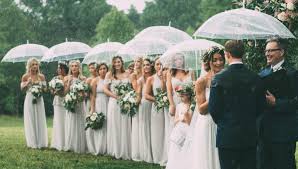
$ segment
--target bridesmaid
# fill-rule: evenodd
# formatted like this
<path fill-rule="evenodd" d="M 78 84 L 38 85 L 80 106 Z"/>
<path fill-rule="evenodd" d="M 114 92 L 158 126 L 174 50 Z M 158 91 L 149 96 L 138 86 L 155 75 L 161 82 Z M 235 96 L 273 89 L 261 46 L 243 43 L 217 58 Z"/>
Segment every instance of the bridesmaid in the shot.
<path fill-rule="evenodd" d="M 156 108 L 153 103 L 151 111 L 151 135 L 151 143 L 152 151 L 153 163 L 158 164 L 160 164 L 165 161 L 163 157 L 164 138 L 165 120 L 164 114 L 164 110 L 159 110 L 158 112 Z M 158 57 L 155 61 L 154 66 L 156 73 L 152 76 L 147 79 L 146 84 L 145 98 L 151 102 L 155 102 L 155 98 L 154 97 L 157 93 L 157 88 L 161 88 L 164 92 L 166 88 L 165 85 L 165 76 L 162 71 L 161 64 L 159 59 Z"/>
<path fill-rule="evenodd" d="M 91 76 L 86 79 L 86 82 L 90 89 L 91 89 L 91 84 L 92 80 L 96 78 L 98 75 L 97 68 L 97 64 L 94 62 L 93 62 L 89 64 L 88 65 L 89 72 Z M 91 98 L 90 94 L 91 90 L 89 93 L 86 93 L 85 104 L 86 114 L 90 113 L 90 98 Z"/>
<path fill-rule="evenodd" d="M 140 156 L 141 160 L 146 161 L 144 162 L 152 163 L 152 158 L 151 137 L 151 130 L 150 130 L 152 102 L 149 101 L 145 99 L 146 83 L 148 79 L 148 78 L 152 76 L 154 70 L 153 67 L 153 63 L 149 60 L 151 59 L 144 59 L 143 64 L 143 76 L 140 77 L 138 81 L 138 88 L 139 98 L 141 99 L 141 103 L 140 103 L 138 115 L 139 115 L 139 148 Z"/>
<path fill-rule="evenodd" d="M 92 80 L 91 85 L 92 90 L 91 97 L 91 112 L 95 112 L 99 113 L 101 112 L 106 116 L 107 116 L 107 112 L 108 98 L 103 92 L 104 81 L 106 74 L 108 70 L 108 66 L 104 63 L 100 63 L 97 68 L 97 72 L 99 76 Z M 106 121 L 104 125 L 100 130 L 93 130 L 89 128 L 86 132 L 87 138 L 87 145 L 89 152 L 95 155 L 101 154 L 105 154 L 106 153 L 107 145 L 107 137 L 106 132 L 107 130 Z"/>
<path fill-rule="evenodd" d="M 225 60 L 224 54 L 224 50 L 217 47 L 212 47 L 210 51 L 205 53 L 203 56 L 204 67 L 207 72 L 204 76 L 200 77 L 196 82 L 197 115 L 198 114 L 196 123 L 195 124 L 193 138 L 192 153 L 190 154 L 191 158 L 191 167 L 188 168 L 194 169 L 198 168 L 203 169 L 210 169 L 208 168 L 216 169 L 220 169 L 219 157 L 218 156 L 218 151 L 216 147 L 216 125 L 213 120 L 210 114 L 207 112 L 208 108 L 208 104 L 210 88 L 211 81 L 215 74 L 219 72 L 224 68 Z"/>
<path fill-rule="evenodd" d="M 107 141 L 108 145 L 107 150 L 108 154 L 115 156 L 118 160 L 119 158 L 126 159 L 131 159 L 131 118 L 127 115 L 121 114 L 120 107 L 117 102 L 118 97 L 115 91 L 115 86 L 121 83 L 127 83 L 127 85 L 131 85 L 129 77 L 129 73 L 125 72 L 124 67 L 124 62 L 120 56 L 115 56 L 112 60 L 112 68 L 110 72 L 108 72 L 105 78 L 104 93 L 110 97 L 108 105 L 107 122 Z"/>
<path fill-rule="evenodd" d="M 62 93 L 55 93 L 55 91 L 51 91 L 55 96 L 54 95 L 53 105 L 54 109 L 53 128 L 52 136 L 51 147 L 56 149 L 60 151 L 63 150 L 65 142 L 65 122 L 66 110 L 63 105 L 63 98 L 64 100 L 63 94 L 63 90 Z M 54 79 L 55 78 L 59 79 L 63 81 L 64 77 L 68 74 L 68 66 L 64 63 L 60 62 L 62 63 L 58 63 L 57 74 L 59 75 L 53 78 Z"/>
<path fill-rule="evenodd" d="M 169 138 L 172 130 L 174 126 L 174 120 L 176 105 L 180 103 L 182 99 L 180 99 L 175 91 L 176 87 L 186 83 L 189 83 L 195 81 L 195 77 L 194 72 L 192 72 L 184 70 L 185 68 L 184 57 L 183 55 L 178 53 L 173 59 L 173 63 L 172 68 L 168 71 L 167 76 L 167 81 L 166 85 L 167 89 L 167 94 L 169 101 L 170 105 L 169 106 L 169 113 L 165 113 L 165 147 L 164 145 L 165 151 L 165 157 L 167 160 L 167 155 L 169 144 Z"/>
<path fill-rule="evenodd" d="M 84 127 L 85 129 L 85 113 L 84 104 L 85 103 L 81 102 L 77 104 L 75 108 L 75 112 L 73 112 L 67 111 L 65 121 L 65 150 L 68 151 L 73 151 L 77 153 L 84 153 L 86 149 L 86 137 Z M 69 75 L 64 78 L 65 91 L 65 94 L 69 92 L 72 85 L 80 81 L 85 81 L 86 79 L 82 74 L 81 66 L 79 60 L 74 60 L 70 62 L 70 68 Z"/>
<path fill-rule="evenodd" d="M 42 96 L 38 98 L 36 103 L 33 103 L 33 96 L 30 91 L 30 88 L 34 85 L 46 86 L 45 77 L 40 71 L 39 67 L 39 63 L 37 59 L 32 58 L 27 61 L 26 69 L 27 69 L 26 73 L 22 76 L 21 89 L 22 90 L 26 91 L 26 95 L 24 103 L 24 125 L 27 147 L 34 148 L 42 148 L 48 146 L 48 142 L 47 129 L 45 113 L 43 97 Z"/>
<path fill-rule="evenodd" d="M 140 154 L 141 148 L 140 150 L 141 143 L 139 139 L 140 132 L 140 128 L 139 124 L 140 120 L 139 113 L 138 113 L 133 117 L 132 118 L 132 137 L 131 139 L 132 143 L 131 152 L 132 160 L 137 161 L 141 161 L 141 157 Z M 134 71 L 130 76 L 133 88 L 137 93 L 138 91 L 138 82 L 137 84 L 138 79 L 142 77 L 143 73 L 142 71 L 143 65 L 143 61 L 142 57 L 139 57 L 135 59 L 134 64 Z M 140 99 L 138 99 L 138 103 L 140 103 Z"/>

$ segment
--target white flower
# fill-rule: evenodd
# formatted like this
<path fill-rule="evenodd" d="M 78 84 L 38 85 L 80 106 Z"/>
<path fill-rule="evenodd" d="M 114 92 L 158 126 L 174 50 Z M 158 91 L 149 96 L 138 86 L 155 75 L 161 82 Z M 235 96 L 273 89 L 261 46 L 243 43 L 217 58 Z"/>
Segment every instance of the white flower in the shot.
<path fill-rule="evenodd" d="M 96 117 L 93 113 L 90 118 L 91 121 L 95 121 L 97 117 L 97 115 Z"/>
<path fill-rule="evenodd" d="M 124 107 L 127 111 L 128 110 L 130 109 L 130 104 L 126 103 L 125 105 L 124 103 Z"/>
<path fill-rule="evenodd" d="M 129 102 L 134 103 L 137 101 L 132 97 L 130 97 L 129 100 Z"/>
<path fill-rule="evenodd" d="M 290 2 L 289 3 L 288 2 L 286 6 L 287 8 L 287 9 L 292 11 L 295 10 L 295 6 L 294 3 Z"/>
<path fill-rule="evenodd" d="M 288 18 L 287 14 L 284 12 L 282 12 L 278 14 L 277 17 L 280 21 L 284 21 L 283 22 L 287 20 Z"/>
<path fill-rule="evenodd" d="M 65 97 L 65 102 L 69 102 L 71 99 L 70 95 L 67 94 Z"/>
<path fill-rule="evenodd" d="M 163 101 L 165 102 L 169 101 L 168 100 L 167 96 L 163 96 Z"/>

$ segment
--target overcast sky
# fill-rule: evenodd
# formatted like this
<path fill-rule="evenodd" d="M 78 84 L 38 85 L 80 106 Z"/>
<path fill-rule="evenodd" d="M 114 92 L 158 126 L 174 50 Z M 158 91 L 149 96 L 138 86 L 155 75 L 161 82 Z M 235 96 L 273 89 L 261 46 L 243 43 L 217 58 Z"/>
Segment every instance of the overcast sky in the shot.
<path fill-rule="evenodd" d="M 145 1 L 153 1 L 151 0 L 106 0 L 107 3 L 113 5 L 117 7 L 117 9 L 126 11 L 131 7 L 129 6 L 134 5 L 139 12 L 142 12 L 143 8 L 144 10 L 145 5 Z"/>

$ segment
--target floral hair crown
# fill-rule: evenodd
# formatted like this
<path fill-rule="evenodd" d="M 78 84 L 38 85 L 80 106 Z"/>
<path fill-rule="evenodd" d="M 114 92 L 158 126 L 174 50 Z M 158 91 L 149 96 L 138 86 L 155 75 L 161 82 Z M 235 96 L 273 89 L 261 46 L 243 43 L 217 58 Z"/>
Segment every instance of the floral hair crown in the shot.
<path fill-rule="evenodd" d="M 209 49 L 208 50 L 203 56 L 202 59 L 204 61 L 208 60 L 208 58 L 212 57 L 215 53 L 219 53 L 224 51 L 225 50 L 216 46 L 213 46 Z"/>
<path fill-rule="evenodd" d="M 66 61 L 58 61 L 58 64 L 68 65 Z"/>
<path fill-rule="evenodd" d="M 179 94 L 186 94 L 191 96 L 194 95 L 194 87 L 192 83 L 187 83 L 185 84 L 180 85 L 176 87 L 175 86 L 175 91 Z"/>

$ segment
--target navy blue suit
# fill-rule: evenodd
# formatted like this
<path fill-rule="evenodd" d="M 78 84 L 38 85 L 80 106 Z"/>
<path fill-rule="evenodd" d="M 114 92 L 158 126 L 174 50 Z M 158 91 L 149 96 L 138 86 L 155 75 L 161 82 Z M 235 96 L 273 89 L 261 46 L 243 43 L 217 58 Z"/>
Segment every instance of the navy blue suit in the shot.
<path fill-rule="evenodd" d="M 269 67 L 268 67 L 261 71 L 259 75 L 264 83 L 266 90 L 270 91 L 274 95 L 276 99 L 276 105 L 274 106 L 267 105 L 264 114 L 261 116 L 259 129 L 260 133 L 259 152 L 260 161 L 259 161 L 261 169 L 296 169 L 295 155 L 297 135 L 297 122 L 296 113 L 298 105 L 298 72 L 294 69 L 287 66 L 285 62 L 278 71 L 272 72 Z"/>
<path fill-rule="evenodd" d="M 226 69 L 216 75 L 212 81 L 208 108 L 211 115 L 217 126 L 217 138 L 216 142 L 219 152 L 220 163 L 222 169 L 235 169 L 240 167 L 240 169 L 256 169 L 256 156 L 257 134 L 256 120 L 258 115 L 262 113 L 265 103 L 264 89 L 262 85 L 260 77 L 246 68 L 243 64 L 232 64 Z"/>

